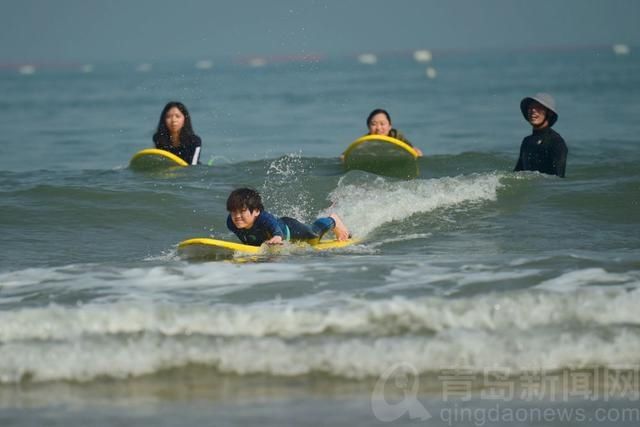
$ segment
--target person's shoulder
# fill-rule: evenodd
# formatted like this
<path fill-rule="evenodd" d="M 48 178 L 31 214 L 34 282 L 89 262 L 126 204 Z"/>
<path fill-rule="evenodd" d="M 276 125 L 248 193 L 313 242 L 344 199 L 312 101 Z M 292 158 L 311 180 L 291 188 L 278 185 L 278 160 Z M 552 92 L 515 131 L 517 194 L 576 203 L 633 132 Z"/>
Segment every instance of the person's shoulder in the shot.
<path fill-rule="evenodd" d="M 555 130 L 553 128 L 549 128 L 549 135 L 553 140 L 563 144 L 565 144 L 564 138 Z"/>
<path fill-rule="evenodd" d="M 388 136 L 404 141 L 406 139 L 403 133 L 399 130 L 395 128 L 393 128 L 389 131 Z"/>
<path fill-rule="evenodd" d="M 277 217 L 271 213 L 265 210 L 264 210 L 260 212 L 260 214 L 257 219 L 263 221 L 277 221 Z"/>
<path fill-rule="evenodd" d="M 152 140 L 156 146 L 158 148 L 162 147 L 166 147 L 168 144 L 166 136 L 161 134 L 157 132 L 153 134 Z"/>
<path fill-rule="evenodd" d="M 192 135 L 191 136 L 191 141 L 193 145 L 197 146 L 201 146 L 202 142 L 200 137 L 198 135 L 194 134 Z"/>
<path fill-rule="evenodd" d="M 549 128 L 550 133 L 555 136 L 561 138 L 562 138 L 559 132 L 558 132 L 554 129 L 553 128 Z"/>
<path fill-rule="evenodd" d="M 280 227 L 280 222 L 278 217 L 267 211 L 262 210 L 260 214 L 256 219 L 255 224 L 260 228 L 264 228 L 268 230 L 278 230 Z"/>
<path fill-rule="evenodd" d="M 389 132 L 388 136 L 390 136 L 403 142 L 413 147 L 412 143 L 408 140 L 408 138 L 404 135 L 402 131 L 398 130 L 399 129 L 392 128 Z"/>

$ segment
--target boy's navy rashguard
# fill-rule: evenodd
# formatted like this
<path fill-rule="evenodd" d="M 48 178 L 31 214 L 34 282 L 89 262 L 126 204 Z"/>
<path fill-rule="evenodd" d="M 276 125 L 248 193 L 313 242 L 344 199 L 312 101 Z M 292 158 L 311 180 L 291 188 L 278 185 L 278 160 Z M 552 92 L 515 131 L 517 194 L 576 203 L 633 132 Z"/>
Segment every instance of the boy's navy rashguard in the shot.
<path fill-rule="evenodd" d="M 227 221 L 227 227 L 244 243 L 249 245 L 258 246 L 275 236 L 281 236 L 283 240 L 300 241 L 304 241 L 320 239 L 325 233 L 335 227 L 335 221 L 329 217 L 318 218 L 311 226 L 304 224 L 293 218 L 287 217 L 283 217 L 279 218 L 266 211 L 262 211 L 250 229 L 240 229 L 236 227 L 229 214 Z"/>

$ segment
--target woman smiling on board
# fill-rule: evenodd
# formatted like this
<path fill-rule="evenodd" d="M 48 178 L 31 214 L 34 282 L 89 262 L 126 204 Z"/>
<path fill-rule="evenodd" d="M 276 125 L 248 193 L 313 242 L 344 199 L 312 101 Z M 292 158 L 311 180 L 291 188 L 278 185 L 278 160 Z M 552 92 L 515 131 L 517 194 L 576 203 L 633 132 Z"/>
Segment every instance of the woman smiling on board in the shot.
<path fill-rule="evenodd" d="M 369 115 L 366 122 L 368 130 L 368 133 L 364 136 L 359 138 L 350 145 L 345 152 L 340 155 L 340 159 L 345 162 L 348 156 L 358 144 L 372 139 L 371 135 L 379 135 L 389 137 L 398 140 L 411 147 L 413 153 L 413 157 L 421 157 L 423 154 L 419 148 L 413 146 L 404 136 L 400 131 L 392 127 L 392 125 L 389 113 L 385 110 L 381 109 L 374 109 Z"/>
<path fill-rule="evenodd" d="M 153 136 L 153 140 L 156 148 L 168 151 L 178 156 L 191 165 L 196 165 L 199 161 L 201 146 L 201 138 L 195 134 L 192 127 L 190 114 L 184 104 L 175 101 L 171 101 L 165 105 L 160 116 L 156 132 Z"/>
<path fill-rule="evenodd" d="M 369 131 L 369 135 L 385 135 L 399 140 L 404 142 L 413 148 L 417 152 L 419 157 L 423 155 L 422 151 L 418 148 L 413 146 L 404 136 L 400 131 L 392 127 L 392 124 L 389 113 L 383 109 L 374 109 L 369 115 L 367 119 L 367 126 Z"/>

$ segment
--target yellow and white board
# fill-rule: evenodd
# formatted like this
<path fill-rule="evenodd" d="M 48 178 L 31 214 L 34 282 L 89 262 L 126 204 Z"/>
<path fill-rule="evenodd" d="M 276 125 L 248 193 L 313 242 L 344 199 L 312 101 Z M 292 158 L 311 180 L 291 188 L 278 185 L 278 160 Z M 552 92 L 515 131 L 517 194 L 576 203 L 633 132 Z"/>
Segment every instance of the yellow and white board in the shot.
<path fill-rule="evenodd" d="M 344 164 L 347 170 L 362 170 L 382 175 L 412 178 L 418 176 L 418 167 L 416 159 L 419 157 L 419 153 L 411 146 L 403 141 L 395 138 L 383 135 L 365 135 L 353 141 L 345 151 L 343 155 Z"/>
<path fill-rule="evenodd" d="M 274 255 L 282 253 L 283 245 L 273 245 L 253 246 L 229 241 L 210 238 L 192 238 L 180 242 L 177 249 L 178 255 L 184 258 L 230 258 L 236 255 Z M 299 247 L 310 247 L 316 250 L 327 250 L 341 248 L 357 243 L 356 239 L 350 239 L 343 241 L 328 239 L 313 243 L 297 242 L 293 244 Z"/>
<path fill-rule="evenodd" d="M 180 166 L 181 167 L 189 165 L 181 158 L 168 151 L 160 149 L 150 148 L 148 149 L 144 149 L 134 154 L 131 159 L 129 164 L 130 168 L 138 170 L 149 170 Z"/>

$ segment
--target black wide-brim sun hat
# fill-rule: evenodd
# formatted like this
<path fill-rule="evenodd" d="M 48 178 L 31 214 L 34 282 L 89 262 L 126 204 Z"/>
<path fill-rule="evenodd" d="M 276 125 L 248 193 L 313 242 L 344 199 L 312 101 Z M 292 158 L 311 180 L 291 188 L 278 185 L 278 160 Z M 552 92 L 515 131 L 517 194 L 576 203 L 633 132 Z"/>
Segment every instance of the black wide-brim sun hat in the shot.
<path fill-rule="evenodd" d="M 543 106 L 548 110 L 547 119 L 549 123 L 549 127 L 553 126 L 556 122 L 558 118 L 555 102 L 554 98 L 550 95 L 546 93 L 538 93 L 531 97 L 526 97 L 522 100 L 520 104 L 520 108 L 524 118 L 528 121 L 528 112 L 529 106 L 533 101 L 537 102 Z"/>

